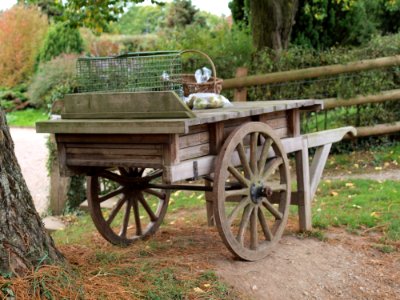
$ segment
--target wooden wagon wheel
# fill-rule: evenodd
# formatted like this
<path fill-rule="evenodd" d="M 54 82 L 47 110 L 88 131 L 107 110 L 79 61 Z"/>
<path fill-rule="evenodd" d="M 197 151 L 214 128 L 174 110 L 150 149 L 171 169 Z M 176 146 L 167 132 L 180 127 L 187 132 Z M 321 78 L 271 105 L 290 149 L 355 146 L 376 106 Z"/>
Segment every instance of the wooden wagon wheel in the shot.
<path fill-rule="evenodd" d="M 230 251 L 242 259 L 252 261 L 263 258 L 269 254 L 282 235 L 287 222 L 290 199 L 290 182 L 289 165 L 287 156 L 279 139 L 268 125 L 258 122 L 251 122 L 243 125 L 232 132 L 225 142 L 217 159 L 213 191 L 214 195 L 214 212 L 216 224 L 221 238 Z"/>
<path fill-rule="evenodd" d="M 168 190 L 162 190 L 146 187 L 146 185 L 161 180 L 162 174 L 162 170 L 155 170 L 140 168 L 119 168 L 118 172 L 105 170 L 88 177 L 87 182 L 87 194 L 90 214 L 97 229 L 104 238 L 113 244 L 120 245 L 128 245 L 139 239 L 142 239 L 154 234 L 162 222 L 167 210 L 170 194 Z M 114 197 L 117 199 L 114 207 L 110 210 L 101 209 L 101 203 Z M 113 187 L 105 193 L 105 185 Z"/>

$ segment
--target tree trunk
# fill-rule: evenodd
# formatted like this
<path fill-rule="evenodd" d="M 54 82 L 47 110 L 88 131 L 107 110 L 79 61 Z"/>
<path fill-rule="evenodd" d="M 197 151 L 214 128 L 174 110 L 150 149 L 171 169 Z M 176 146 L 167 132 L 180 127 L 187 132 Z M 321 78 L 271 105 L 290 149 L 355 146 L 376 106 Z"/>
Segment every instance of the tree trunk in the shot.
<path fill-rule="evenodd" d="M 256 49 L 260 50 L 267 47 L 278 52 L 283 49 L 287 48 L 289 44 L 291 32 L 295 21 L 295 17 L 298 7 L 298 0 L 250 0 L 251 27 L 252 29 L 253 43 Z"/>
<path fill-rule="evenodd" d="M 27 272 L 43 264 L 49 264 L 60 263 L 64 260 L 62 255 L 55 247 L 53 240 L 46 231 L 42 222 L 34 206 L 33 201 L 22 174 L 14 152 L 14 147 L 6 121 L 4 112 L 0 109 L 0 274 L 23 275 Z"/>

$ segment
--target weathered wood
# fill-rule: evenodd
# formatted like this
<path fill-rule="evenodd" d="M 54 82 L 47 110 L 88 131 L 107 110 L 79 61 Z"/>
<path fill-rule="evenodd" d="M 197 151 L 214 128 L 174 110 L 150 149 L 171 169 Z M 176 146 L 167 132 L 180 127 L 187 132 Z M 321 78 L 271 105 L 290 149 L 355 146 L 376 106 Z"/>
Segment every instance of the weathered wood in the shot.
<path fill-rule="evenodd" d="M 204 132 L 196 133 L 179 137 L 179 147 L 180 149 L 184 148 L 201 144 L 208 143 L 210 140 L 210 133 L 207 131 Z"/>
<path fill-rule="evenodd" d="M 221 122 L 219 122 L 215 123 L 209 124 L 210 139 L 209 138 L 210 148 L 210 154 L 214 155 L 218 154 L 223 143 L 224 137 L 224 129 L 225 123 Z"/>
<path fill-rule="evenodd" d="M 375 95 L 360 95 L 353 98 L 347 99 L 335 99 L 337 98 L 322 99 L 324 103 L 324 109 L 330 109 L 338 107 L 344 107 L 349 106 L 366 104 L 379 103 L 387 101 L 395 101 L 400 100 L 400 89 L 385 91 Z"/>
<path fill-rule="evenodd" d="M 300 113 L 299 109 L 293 109 L 287 112 L 288 118 L 288 122 L 289 136 L 295 137 L 300 135 Z"/>
<path fill-rule="evenodd" d="M 308 134 L 303 135 L 303 139 L 307 140 L 308 147 L 311 148 L 340 141 L 346 134 L 350 134 L 354 136 L 358 134 L 356 129 L 354 127 L 348 126 L 350 127 L 343 127 L 334 129 L 326 130 Z"/>
<path fill-rule="evenodd" d="M 400 132 L 400 122 L 393 122 L 395 123 L 378 124 L 378 125 L 362 127 L 356 127 L 356 129 L 357 135 L 355 136 L 356 135 L 350 133 L 345 135 L 343 139 L 351 139 L 361 137 L 369 136 L 382 135 L 395 133 Z"/>
<path fill-rule="evenodd" d="M 108 158 L 99 157 L 101 158 L 91 158 L 93 157 L 84 158 L 80 157 L 78 158 L 68 158 L 68 166 L 76 166 L 81 167 L 79 166 L 94 167 L 106 167 L 106 168 L 119 166 L 124 167 L 135 167 L 162 168 L 164 164 L 163 163 L 161 158 L 156 160 L 152 157 L 148 159 L 144 158 L 138 159 L 140 158 L 123 158 L 125 159 L 112 158 L 106 157 Z"/>
<path fill-rule="evenodd" d="M 180 149 L 179 156 L 180 161 L 182 161 L 194 158 L 205 156 L 209 154 L 210 152 L 210 144 L 208 143 L 206 144 L 202 144 L 191 147 L 183 148 L 185 149 Z"/>
<path fill-rule="evenodd" d="M 138 155 L 138 156 L 142 155 L 153 156 L 161 156 L 162 154 L 161 149 L 131 149 L 125 148 L 121 149 L 115 148 L 87 148 L 79 147 L 75 148 L 68 145 L 66 149 L 66 154 L 83 155 L 92 154 L 90 155 L 99 156 L 134 156 Z"/>
<path fill-rule="evenodd" d="M 173 135 L 169 135 L 169 142 L 163 146 L 164 151 L 163 156 L 163 161 L 164 165 L 171 166 L 169 165 L 174 165 L 178 164 L 180 160 L 179 155 L 180 157 L 179 142 L 179 138 L 178 134 L 171 134 Z"/>
<path fill-rule="evenodd" d="M 313 199 L 322 176 L 323 170 L 325 166 L 332 144 L 325 144 L 324 146 L 318 147 L 313 158 L 310 171 L 311 176 L 310 183 L 310 189 L 311 199 Z"/>
<path fill-rule="evenodd" d="M 212 191 L 206 191 L 205 194 L 206 205 L 207 223 L 208 226 L 211 227 L 215 226 L 214 210 L 213 206 L 214 206 L 213 202 L 215 201 L 213 197 L 213 195 Z M 212 187 L 212 182 L 208 180 L 205 180 L 205 186 L 208 187 Z"/>
<path fill-rule="evenodd" d="M 240 88 L 259 85 L 264 85 L 274 83 L 285 82 L 315 78 L 323 76 L 333 75 L 351 72 L 356 72 L 387 67 L 400 65 L 400 55 L 399 55 L 374 59 L 358 61 L 340 65 L 335 65 L 316 67 L 304 69 L 271 73 L 263 75 L 256 75 L 244 77 L 228 79 L 225 79 L 222 84 L 222 89 L 229 89 Z"/>
<path fill-rule="evenodd" d="M 291 101 L 270 101 L 248 102 L 239 102 L 233 103 L 233 107 L 217 109 L 202 110 L 194 111 L 196 118 L 186 119 L 157 119 L 151 120 L 135 119 L 125 120 L 121 119 L 105 120 L 57 120 L 41 122 L 36 123 L 37 131 L 40 132 L 59 133 L 80 134 L 172 134 L 176 133 L 181 134 L 188 134 L 190 127 L 198 125 L 249 117 L 257 115 L 289 110 L 296 108 L 315 106 L 322 107 L 322 102 L 314 100 L 295 100 Z"/>
<path fill-rule="evenodd" d="M 97 134 L 93 135 L 85 134 L 57 134 L 56 139 L 57 143 L 65 143 L 94 144 L 162 144 L 169 143 L 170 139 L 169 135 L 163 134 L 115 134 L 109 135 Z"/>
<path fill-rule="evenodd" d="M 298 206 L 299 222 L 299 227 L 301 231 L 307 231 L 312 229 L 312 220 L 311 203 L 312 199 L 310 189 L 310 177 L 309 162 L 308 147 L 307 140 L 303 139 L 302 146 L 302 150 L 296 152 L 295 155 L 296 168 L 297 190 L 297 200 L 299 204 Z"/>
<path fill-rule="evenodd" d="M 235 89 L 234 96 L 234 101 L 242 102 L 247 101 L 247 88 L 237 88 L 239 89 Z M 236 78 L 243 77 L 247 76 L 248 72 L 248 68 L 244 67 L 238 67 L 236 71 Z"/>
<path fill-rule="evenodd" d="M 149 119 L 154 118 L 158 119 L 163 118 L 187 118 L 196 117 L 193 113 L 183 102 L 176 93 L 168 91 L 157 91 L 153 92 L 142 92 L 132 93 L 128 92 L 114 93 L 95 93 L 73 94 L 64 96 L 64 113 L 62 113 L 62 119 L 101 119 L 108 118 L 112 119 L 137 118 L 142 118 Z"/>

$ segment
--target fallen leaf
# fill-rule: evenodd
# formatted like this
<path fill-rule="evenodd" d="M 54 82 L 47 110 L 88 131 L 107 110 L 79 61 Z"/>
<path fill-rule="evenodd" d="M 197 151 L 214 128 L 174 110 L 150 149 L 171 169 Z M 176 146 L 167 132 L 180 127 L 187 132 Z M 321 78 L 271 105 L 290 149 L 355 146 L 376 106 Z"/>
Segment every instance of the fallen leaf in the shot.
<path fill-rule="evenodd" d="M 202 288 L 196 287 L 195 286 L 194 291 L 197 293 L 204 293 L 204 290 L 200 289 Z"/>
<path fill-rule="evenodd" d="M 339 195 L 336 191 L 332 191 L 330 192 L 331 196 L 338 196 Z"/>
<path fill-rule="evenodd" d="M 347 187 L 354 187 L 354 183 L 349 182 L 344 185 Z"/>

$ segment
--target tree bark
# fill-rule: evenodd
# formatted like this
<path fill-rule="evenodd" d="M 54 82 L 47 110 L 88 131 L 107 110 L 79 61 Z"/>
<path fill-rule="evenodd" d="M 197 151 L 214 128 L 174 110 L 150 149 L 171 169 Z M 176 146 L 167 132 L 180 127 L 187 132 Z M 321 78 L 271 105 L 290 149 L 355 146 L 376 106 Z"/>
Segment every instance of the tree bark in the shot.
<path fill-rule="evenodd" d="M 14 147 L 6 121 L 4 112 L 0 109 L 0 275 L 8 274 L 15 275 L 23 275 L 32 270 L 44 264 L 51 264 L 60 263 L 64 261 L 62 254 L 56 249 L 52 239 L 45 229 L 40 217 L 36 211 L 29 191 L 22 174 L 14 152 Z"/>
<path fill-rule="evenodd" d="M 289 44 L 292 28 L 295 22 L 295 18 L 298 7 L 298 0 L 250 0 L 250 8 L 253 43 L 256 49 L 260 50 L 267 47 L 278 52 L 283 49 L 287 48 Z"/>

